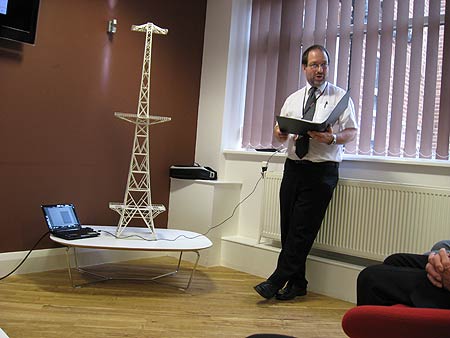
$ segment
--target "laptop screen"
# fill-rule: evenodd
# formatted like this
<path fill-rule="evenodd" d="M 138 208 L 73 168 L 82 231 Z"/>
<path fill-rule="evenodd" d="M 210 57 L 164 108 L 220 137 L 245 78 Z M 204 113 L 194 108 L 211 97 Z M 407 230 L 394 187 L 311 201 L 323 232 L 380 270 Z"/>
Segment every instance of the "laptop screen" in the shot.
<path fill-rule="evenodd" d="M 61 231 L 78 229 L 81 227 L 77 216 L 75 212 L 75 208 L 73 204 L 57 204 L 53 205 L 43 205 L 42 208 L 45 218 L 48 227 L 51 232 L 57 231 Z"/>

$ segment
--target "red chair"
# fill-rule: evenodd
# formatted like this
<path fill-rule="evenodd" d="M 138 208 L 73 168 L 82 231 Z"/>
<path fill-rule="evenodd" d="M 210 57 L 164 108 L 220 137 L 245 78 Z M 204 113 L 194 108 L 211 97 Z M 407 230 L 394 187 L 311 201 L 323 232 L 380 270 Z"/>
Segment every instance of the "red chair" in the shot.
<path fill-rule="evenodd" d="M 450 310 L 441 309 L 419 308 L 408 307 L 403 305 L 383 306 L 364 305 L 352 308 L 345 313 L 342 320 L 342 328 L 347 335 L 352 338 L 437 338 L 450 337 Z"/>

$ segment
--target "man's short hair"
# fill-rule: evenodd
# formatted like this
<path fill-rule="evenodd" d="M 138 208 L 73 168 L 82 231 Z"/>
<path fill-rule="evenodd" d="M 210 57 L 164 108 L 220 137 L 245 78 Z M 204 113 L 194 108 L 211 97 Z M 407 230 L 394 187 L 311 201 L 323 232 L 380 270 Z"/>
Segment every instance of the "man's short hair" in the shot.
<path fill-rule="evenodd" d="M 326 54 L 329 63 L 331 61 L 330 58 L 329 54 L 327 50 L 324 46 L 316 44 L 309 47 L 303 52 L 302 57 L 302 65 L 307 65 L 308 61 L 309 52 L 313 50 L 320 50 Z"/>

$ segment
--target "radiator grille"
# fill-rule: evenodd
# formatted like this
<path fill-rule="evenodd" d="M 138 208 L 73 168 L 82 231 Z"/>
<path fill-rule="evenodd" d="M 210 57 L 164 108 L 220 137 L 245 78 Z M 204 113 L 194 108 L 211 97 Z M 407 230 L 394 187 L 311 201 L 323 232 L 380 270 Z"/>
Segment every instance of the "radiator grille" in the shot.
<path fill-rule="evenodd" d="M 370 181 L 340 179 L 314 245 L 315 248 L 360 257 L 379 260 L 394 252 L 425 252 L 438 240 L 450 238 L 450 191 L 445 189 Z M 279 188 L 283 173 L 275 172 L 267 172 L 265 176 L 262 211 L 261 242 L 266 238 L 279 240 Z"/>

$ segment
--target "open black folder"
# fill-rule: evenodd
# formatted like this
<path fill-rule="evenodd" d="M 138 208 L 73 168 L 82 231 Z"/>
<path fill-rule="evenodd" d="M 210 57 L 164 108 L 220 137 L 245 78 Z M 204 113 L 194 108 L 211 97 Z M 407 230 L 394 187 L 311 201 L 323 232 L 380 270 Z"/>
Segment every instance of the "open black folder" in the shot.
<path fill-rule="evenodd" d="M 280 129 L 283 132 L 300 135 L 306 135 L 308 131 L 325 131 L 328 125 L 334 125 L 340 116 L 347 108 L 349 99 L 350 91 L 347 91 L 345 95 L 342 97 L 329 116 L 325 121 L 321 122 L 315 122 L 308 120 L 287 117 L 281 116 L 276 116 L 277 121 Z"/>

